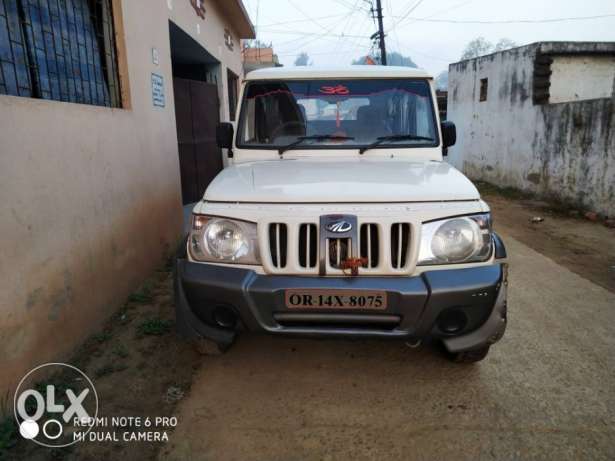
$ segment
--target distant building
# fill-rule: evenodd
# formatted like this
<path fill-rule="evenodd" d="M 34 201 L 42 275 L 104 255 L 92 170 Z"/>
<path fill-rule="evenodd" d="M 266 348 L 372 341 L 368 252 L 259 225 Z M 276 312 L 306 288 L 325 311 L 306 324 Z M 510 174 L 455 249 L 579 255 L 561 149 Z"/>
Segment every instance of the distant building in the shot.
<path fill-rule="evenodd" d="M 615 217 L 615 122 L 614 99 L 615 71 L 615 42 L 541 42 L 451 64 L 449 70 L 447 118 L 457 125 L 457 144 L 449 149 L 449 161 L 473 178 L 488 181 L 497 185 L 514 187 Z"/>
<path fill-rule="evenodd" d="M 440 119 L 443 121 L 447 119 L 447 104 L 448 92 L 445 90 L 436 90 L 436 97 L 438 108 Z"/>
<path fill-rule="evenodd" d="M 244 72 L 246 73 L 256 69 L 271 67 L 279 67 L 283 66 L 279 62 L 278 57 L 274 52 L 272 47 L 254 47 L 244 46 L 242 50 L 242 57 L 244 68 Z"/>

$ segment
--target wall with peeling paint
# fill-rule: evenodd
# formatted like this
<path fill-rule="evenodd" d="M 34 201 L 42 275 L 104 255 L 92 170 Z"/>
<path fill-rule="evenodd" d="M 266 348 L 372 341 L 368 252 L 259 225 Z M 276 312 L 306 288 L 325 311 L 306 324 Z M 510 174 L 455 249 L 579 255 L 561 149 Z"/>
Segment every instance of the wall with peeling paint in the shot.
<path fill-rule="evenodd" d="M 28 369 L 45 362 L 68 359 L 75 347 L 96 330 L 125 302 L 126 298 L 176 247 L 182 229 L 182 212 L 169 38 L 169 18 L 183 28 L 223 63 L 222 73 L 229 67 L 239 76 L 242 72 L 239 42 L 236 37 L 234 52 L 225 47 L 224 29 L 230 22 L 211 1 L 205 2 L 207 13 L 205 21 L 198 18 L 189 0 L 173 1 L 121 0 L 130 93 L 130 108 L 118 109 L 0 95 L 0 404 Z M 152 103 L 151 72 L 164 76 L 166 108 L 154 107 Z M 228 119 L 225 78 L 220 80 L 221 118 Z M 159 65 L 152 63 L 152 47 L 159 51 Z"/>
<path fill-rule="evenodd" d="M 608 216 L 615 216 L 615 126 L 613 88 L 615 83 L 615 43 L 547 43 L 534 44 L 453 64 L 449 67 L 448 119 L 457 124 L 457 144 L 449 150 L 448 160 L 471 178 L 488 181 L 500 186 L 513 187 L 532 192 L 542 197 L 561 201 L 576 207 L 593 210 Z M 553 53 L 550 100 L 548 104 L 534 104 L 532 96 L 534 89 L 534 63 L 536 56 Z M 480 80 L 488 78 L 487 101 L 479 101 Z M 600 98 L 607 91 L 609 98 Z M 584 97 L 597 97 L 593 99 L 580 100 Z M 577 82 L 585 77 L 589 82 Z M 552 102 L 566 100 L 571 102 Z"/>

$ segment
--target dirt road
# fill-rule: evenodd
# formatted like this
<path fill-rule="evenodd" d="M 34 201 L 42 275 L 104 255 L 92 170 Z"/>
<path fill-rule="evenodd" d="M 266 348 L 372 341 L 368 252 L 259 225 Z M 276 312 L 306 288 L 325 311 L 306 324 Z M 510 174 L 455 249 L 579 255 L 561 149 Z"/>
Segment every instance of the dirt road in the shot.
<path fill-rule="evenodd" d="M 448 363 L 433 345 L 414 350 L 395 342 L 298 340 L 244 335 L 224 357 L 201 357 L 172 333 L 173 311 L 170 268 L 163 268 L 129 298 L 117 315 L 70 360 L 93 378 L 100 398 L 102 416 L 177 416 L 180 422 L 167 443 L 93 442 L 58 450 L 42 449 L 9 433 L 12 419 L 0 423 L 0 460 L 3 440 L 8 439 L 8 459 L 62 459 L 68 461 L 110 459 L 210 460 L 397 459 L 615 459 L 615 229 L 581 219 L 530 199 L 508 196 L 495 190 L 481 190 L 494 212 L 496 228 L 505 240 L 510 257 L 509 326 L 504 339 L 494 347 L 486 361 L 469 367 Z M 531 222 L 536 215 L 545 218 L 540 224 Z"/>
<path fill-rule="evenodd" d="M 615 391 L 615 295 L 550 260 L 504 233 L 511 257 L 509 328 L 503 341 L 493 348 L 488 360 L 472 367 L 447 363 L 433 346 L 414 351 L 399 343 L 368 341 L 318 341 L 245 336 L 224 356 L 206 358 L 194 380 L 189 397 L 183 400 L 176 412 L 180 422 L 171 442 L 159 453 L 159 459 L 181 460 L 186 459 L 286 460 L 295 459 L 547 459 L 615 459 Z"/>

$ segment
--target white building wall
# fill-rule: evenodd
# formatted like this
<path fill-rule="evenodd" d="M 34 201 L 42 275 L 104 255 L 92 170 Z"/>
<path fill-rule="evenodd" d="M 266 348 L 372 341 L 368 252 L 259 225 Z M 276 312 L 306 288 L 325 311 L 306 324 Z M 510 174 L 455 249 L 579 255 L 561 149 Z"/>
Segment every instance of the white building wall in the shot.
<path fill-rule="evenodd" d="M 549 103 L 555 103 L 612 97 L 615 80 L 615 56 L 555 56 L 551 68 L 552 72 Z"/>
<path fill-rule="evenodd" d="M 203 21 L 198 17 L 188 0 L 113 0 L 123 28 L 129 92 L 127 104 L 121 109 L 11 96 L 0 95 L 0 317 L 0 395 L 7 395 L 27 370 L 40 363 L 68 358 L 74 348 L 101 325 L 125 300 L 127 295 L 176 248 L 183 224 L 168 22 L 170 18 L 219 59 L 224 70 L 219 77 L 222 120 L 228 119 L 226 66 L 241 76 L 241 53 L 237 33 L 233 52 L 224 45 L 224 29 L 231 21 L 220 14 L 215 3 L 206 1 L 207 16 Z M 164 76 L 165 107 L 155 107 L 152 103 L 151 72 Z M 152 61 L 152 47 L 159 51 L 159 64 Z"/>
<path fill-rule="evenodd" d="M 612 98 L 604 98 L 556 104 L 534 105 L 532 95 L 534 57 L 541 44 L 535 44 L 453 64 L 449 67 L 448 118 L 457 125 L 457 144 L 449 149 L 448 161 L 474 179 L 484 180 L 503 187 L 513 187 L 603 213 L 615 217 L 615 116 Z M 488 93 L 486 101 L 480 102 L 480 79 L 488 78 Z"/>

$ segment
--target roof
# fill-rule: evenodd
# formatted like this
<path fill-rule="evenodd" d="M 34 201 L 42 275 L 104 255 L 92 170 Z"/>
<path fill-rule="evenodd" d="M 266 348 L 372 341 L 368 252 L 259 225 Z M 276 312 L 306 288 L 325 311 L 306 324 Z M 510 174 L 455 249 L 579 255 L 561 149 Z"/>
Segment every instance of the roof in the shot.
<path fill-rule="evenodd" d="M 432 78 L 430 74 L 424 70 L 415 68 L 396 66 L 366 65 L 349 65 L 342 67 L 329 67 L 307 66 L 267 68 L 260 69 L 249 72 L 246 76 L 246 80 L 287 79 L 309 79 L 332 78 Z"/>
<path fill-rule="evenodd" d="M 484 59 L 490 59 L 499 54 L 520 52 L 527 49 L 534 49 L 542 54 L 555 55 L 572 55 L 576 54 L 587 55 L 592 54 L 607 55 L 611 55 L 615 54 L 615 42 L 591 42 L 569 41 L 546 41 L 542 42 L 536 42 L 504 50 L 492 52 L 487 54 L 454 62 L 449 65 L 453 66 L 470 61 L 478 61 Z"/>
<path fill-rule="evenodd" d="M 241 39 L 254 39 L 256 35 L 254 27 L 244 6 L 242 0 L 219 0 L 216 2 L 236 29 Z"/>

